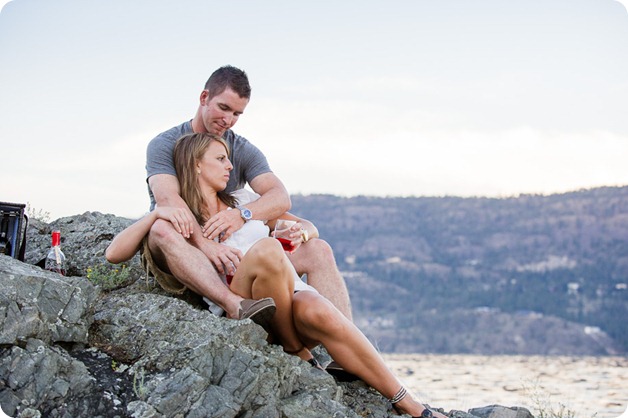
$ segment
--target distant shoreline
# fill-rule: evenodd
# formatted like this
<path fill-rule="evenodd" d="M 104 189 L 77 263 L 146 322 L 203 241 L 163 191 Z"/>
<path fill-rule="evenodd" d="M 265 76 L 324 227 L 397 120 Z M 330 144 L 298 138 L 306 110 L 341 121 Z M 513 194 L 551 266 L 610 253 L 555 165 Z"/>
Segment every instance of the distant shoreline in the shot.
<path fill-rule="evenodd" d="M 385 362 L 413 392 L 426 402 L 447 409 L 467 410 L 478 405 L 487 405 L 522 406 L 528 408 L 536 417 L 539 407 L 546 411 L 552 409 L 557 411 L 563 406 L 568 410 L 573 411 L 577 417 L 616 418 L 626 411 L 628 404 L 628 394 L 625 387 L 626 371 L 628 367 L 628 356 L 575 356 L 503 355 L 492 356 L 480 355 L 384 354 Z"/>

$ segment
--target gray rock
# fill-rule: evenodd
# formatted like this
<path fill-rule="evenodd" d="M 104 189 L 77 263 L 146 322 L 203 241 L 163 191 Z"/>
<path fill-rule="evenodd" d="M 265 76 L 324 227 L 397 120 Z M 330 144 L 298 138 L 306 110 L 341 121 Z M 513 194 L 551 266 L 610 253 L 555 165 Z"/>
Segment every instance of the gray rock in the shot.
<path fill-rule="evenodd" d="M 0 353 L 0 400 L 3 410 L 12 416 L 40 411 L 45 416 L 232 416 L 302 416 L 305 404 L 312 415 L 325 416 L 338 412 L 346 416 L 356 415 L 342 403 L 342 390 L 329 375 L 267 343 L 264 330 L 249 320 L 235 321 L 216 317 L 181 300 L 160 294 L 142 293 L 133 287 L 97 296 L 97 292 L 86 279 L 79 277 L 63 277 L 3 256 L 0 260 L 0 285 L 2 289 L 3 335 L 12 337 L 3 339 L 4 348 Z M 85 342 L 97 351 L 105 368 L 98 377 L 91 373 L 85 354 L 77 355 Z M 102 380 L 109 379 L 109 386 L 132 388 L 133 396 L 125 403 Z"/>
<path fill-rule="evenodd" d="M 40 340 L 30 339 L 24 349 L 17 346 L 0 351 L 0 403 L 7 414 L 14 417 L 21 411 L 18 416 L 35 416 L 32 411 L 39 411 L 45 416 L 71 417 L 84 416 L 96 416 L 116 410 L 115 405 L 97 391 L 96 382 L 83 363 L 74 359 L 62 348 L 47 345 Z"/>
<path fill-rule="evenodd" d="M 164 416 L 159 413 L 150 405 L 143 401 L 132 401 L 127 406 L 127 410 L 130 417 L 135 418 L 159 418 Z"/>
<path fill-rule="evenodd" d="M 306 401 L 312 411 L 323 415 L 345 409 L 348 417 L 351 411 L 340 403 L 341 390 L 330 376 L 313 368 L 296 357 L 287 355 L 277 346 L 268 345 L 265 340 L 266 334 L 262 328 L 249 321 L 236 321 L 216 317 L 207 311 L 194 308 L 185 302 L 171 297 L 151 294 L 129 294 L 120 292 L 98 302 L 95 307 L 92 346 L 97 347 L 119 360 L 133 364 L 128 373 L 143 377 L 144 402 L 164 416 L 186 415 L 195 416 L 238 416 L 246 411 L 258 416 L 272 416 L 282 410 L 284 416 L 302 416 L 302 407 L 297 415 L 290 415 L 296 404 L 301 406 Z"/>
<path fill-rule="evenodd" d="M 451 418 L 479 418 L 467 412 L 457 410 L 453 410 L 449 412 L 448 415 Z"/>
<path fill-rule="evenodd" d="M 535 418 L 528 409 L 520 407 L 512 407 L 508 408 L 503 406 L 495 405 L 478 408 L 469 409 L 469 413 L 480 418 Z"/>
<path fill-rule="evenodd" d="M 0 344 L 17 344 L 30 338 L 36 338 L 48 343 L 59 342 L 87 342 L 88 330 L 92 320 L 91 307 L 99 292 L 86 279 L 78 278 L 64 277 L 18 261 L 7 256 L 0 255 L 0 315 Z"/>

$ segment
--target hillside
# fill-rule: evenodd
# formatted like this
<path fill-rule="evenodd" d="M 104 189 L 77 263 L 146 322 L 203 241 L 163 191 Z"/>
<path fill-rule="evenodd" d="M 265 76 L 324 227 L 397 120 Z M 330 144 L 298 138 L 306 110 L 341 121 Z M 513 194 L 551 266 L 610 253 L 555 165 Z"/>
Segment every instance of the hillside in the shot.
<path fill-rule="evenodd" d="M 292 196 L 293 212 L 315 222 L 321 234 L 333 247 L 341 270 L 349 287 L 356 321 L 385 352 L 464 352 L 491 354 L 611 354 L 628 352 L 628 327 L 624 324 L 628 313 L 628 187 L 609 187 L 548 196 L 524 195 L 513 198 L 467 198 L 445 197 L 389 198 L 362 197 L 346 198 L 328 195 Z"/>

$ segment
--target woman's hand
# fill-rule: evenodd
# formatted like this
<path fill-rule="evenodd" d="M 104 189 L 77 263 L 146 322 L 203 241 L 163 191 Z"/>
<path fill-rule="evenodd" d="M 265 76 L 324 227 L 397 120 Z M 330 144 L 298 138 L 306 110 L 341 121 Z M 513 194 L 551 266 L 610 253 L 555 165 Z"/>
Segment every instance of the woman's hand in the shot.
<path fill-rule="evenodd" d="M 186 238 L 189 238 L 193 232 L 193 224 L 196 220 L 190 210 L 186 208 L 172 207 L 161 207 L 157 206 L 154 211 L 158 218 L 168 221 L 172 224 L 176 231 Z"/>
<path fill-rule="evenodd" d="M 240 261 L 243 256 L 242 252 L 235 248 L 213 241 L 208 241 L 203 251 L 215 267 L 219 274 L 233 275 L 238 267 L 239 267 Z"/>
<path fill-rule="evenodd" d="M 307 232 L 304 228 L 303 224 L 299 220 L 288 228 L 288 234 L 283 233 L 281 238 L 287 238 L 290 242 L 292 249 L 288 252 L 293 253 L 298 249 L 298 247 L 302 244 L 307 241 Z M 275 238 L 275 231 L 273 231 L 271 235 Z"/>
<path fill-rule="evenodd" d="M 289 232 L 289 237 L 291 241 L 291 245 L 293 246 L 291 253 L 295 252 L 298 248 L 303 242 L 302 237 L 302 233 L 303 225 L 299 222 L 297 222 L 289 228 L 290 234 Z"/>

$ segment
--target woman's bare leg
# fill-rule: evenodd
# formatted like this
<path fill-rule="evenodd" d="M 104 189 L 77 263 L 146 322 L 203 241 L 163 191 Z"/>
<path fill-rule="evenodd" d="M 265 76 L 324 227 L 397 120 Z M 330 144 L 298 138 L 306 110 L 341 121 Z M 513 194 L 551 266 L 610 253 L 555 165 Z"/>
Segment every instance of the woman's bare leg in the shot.
<path fill-rule="evenodd" d="M 292 305 L 292 300 L 294 289 L 294 269 L 285 254 L 279 242 L 273 238 L 264 238 L 256 243 L 244 256 L 230 286 L 233 292 L 245 298 L 259 299 L 272 296 L 276 305 L 276 311 L 271 322 L 271 330 L 273 335 L 288 353 L 295 354 L 305 360 L 311 359 L 312 355 L 300 340 L 293 322 Z"/>
<path fill-rule="evenodd" d="M 326 299 L 320 295 L 309 291 L 302 291 L 294 295 L 293 312 L 295 325 L 301 339 L 311 348 L 319 343 L 323 345 L 334 360 L 338 363 L 347 371 L 359 377 L 366 383 L 377 390 L 388 399 L 392 399 L 402 386 L 398 380 L 387 367 L 378 352 L 359 329 Z M 401 411 L 418 417 L 425 407 L 408 395 L 394 406 Z M 434 411 L 434 417 L 444 417 Z"/>

